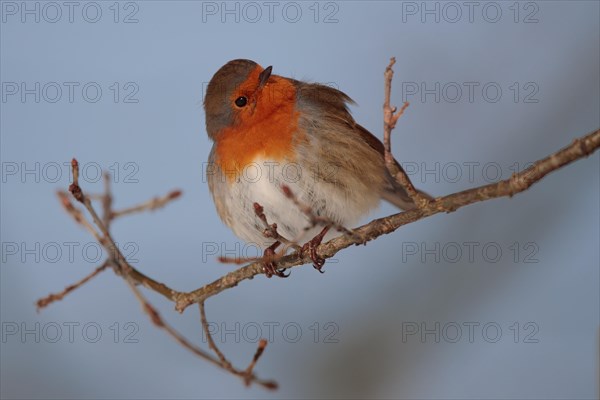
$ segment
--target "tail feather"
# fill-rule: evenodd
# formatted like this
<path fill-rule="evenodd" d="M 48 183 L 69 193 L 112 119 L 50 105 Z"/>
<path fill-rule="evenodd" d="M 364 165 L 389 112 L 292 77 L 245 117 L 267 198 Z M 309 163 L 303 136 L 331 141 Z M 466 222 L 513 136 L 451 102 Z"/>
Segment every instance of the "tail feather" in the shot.
<path fill-rule="evenodd" d="M 389 185 L 385 189 L 382 194 L 382 198 L 386 201 L 397 207 L 402 210 L 409 210 L 414 208 L 417 206 L 415 204 L 408 194 L 403 186 L 398 183 L 392 175 L 388 173 Z M 433 197 L 425 192 L 418 189 L 416 189 L 419 193 L 429 200 L 433 200 Z M 402 167 L 396 162 L 397 166 L 402 170 Z"/>
<path fill-rule="evenodd" d="M 416 206 L 414 202 L 403 188 L 390 188 L 385 190 L 382 194 L 382 199 L 390 203 L 398 208 L 402 210 L 409 210 L 415 208 Z M 433 200 L 433 197 L 428 194 L 427 193 L 417 189 L 418 192 L 429 200 Z"/>

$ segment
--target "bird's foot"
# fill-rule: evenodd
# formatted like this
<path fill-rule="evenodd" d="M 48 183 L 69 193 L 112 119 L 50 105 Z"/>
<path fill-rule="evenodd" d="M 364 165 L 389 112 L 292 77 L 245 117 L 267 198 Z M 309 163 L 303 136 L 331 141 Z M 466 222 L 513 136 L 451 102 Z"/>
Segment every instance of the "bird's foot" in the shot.
<path fill-rule="evenodd" d="M 324 259 L 317 254 L 317 250 L 323 239 L 326 234 L 331 227 L 327 226 L 317 235 L 312 239 L 303 245 L 301 250 L 301 254 L 304 254 L 309 251 L 309 255 L 313 263 L 313 267 L 321 273 L 325 273 L 322 269 L 325 263 L 325 259 Z"/>
<path fill-rule="evenodd" d="M 275 250 L 280 244 L 280 242 L 275 242 L 269 247 L 264 251 L 263 259 L 265 260 L 263 263 L 263 271 L 268 279 L 275 275 L 282 278 L 287 278 L 291 273 L 285 274 L 285 269 L 278 269 L 276 261 L 274 261 L 275 255 Z"/>

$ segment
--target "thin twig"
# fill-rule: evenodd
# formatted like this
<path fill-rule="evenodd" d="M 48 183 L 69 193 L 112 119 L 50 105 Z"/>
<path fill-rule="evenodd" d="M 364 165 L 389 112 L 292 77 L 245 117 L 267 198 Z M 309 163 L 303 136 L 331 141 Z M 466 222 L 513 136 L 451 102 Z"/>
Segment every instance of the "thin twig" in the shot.
<path fill-rule="evenodd" d="M 245 384 L 248 386 L 252 381 L 253 374 L 253 370 L 256 364 L 262 355 L 267 345 L 267 340 L 261 337 L 256 351 L 251 362 L 243 373 L 245 377 Z M 276 389 L 276 385 L 275 387 L 269 387 L 272 389 Z"/>
<path fill-rule="evenodd" d="M 108 249 L 105 242 L 102 237 L 91 224 L 83 215 L 81 211 L 72 204 L 67 193 L 59 191 L 57 194 L 63 206 L 69 215 L 71 215 L 75 221 L 87 229 L 101 245 Z M 130 275 L 135 281 L 173 301 L 175 301 L 177 292 L 162 283 L 156 281 L 130 266 Z"/>
<path fill-rule="evenodd" d="M 305 228 L 306 231 L 317 226 L 332 227 L 338 231 L 350 236 L 354 236 L 355 232 L 347 228 L 328 217 L 315 214 L 311 206 L 301 202 L 287 185 L 282 185 L 281 187 L 284 195 L 294 203 L 298 209 L 304 213 L 309 218 L 310 225 Z"/>
<path fill-rule="evenodd" d="M 246 384 L 255 383 L 269 389 L 277 388 L 276 382 L 258 379 L 252 372 L 253 367 L 264 348 L 262 341 L 253 360 L 245 371 L 240 371 L 234 368 L 227 362 L 223 363 L 220 356 L 218 360 L 189 341 L 175 329 L 164 321 L 158 312 L 149 302 L 137 287 L 138 279 L 146 279 L 145 275 L 141 274 L 130 265 L 117 247 L 105 224 L 98 216 L 88 196 L 85 195 L 78 182 L 79 170 L 77 159 L 73 159 L 72 163 L 73 175 L 73 182 L 69 188 L 74 197 L 85 206 L 103 235 L 100 237 L 95 230 L 97 240 L 108 250 L 111 255 L 110 259 L 118 265 L 116 272 L 120 273 L 140 303 L 144 311 L 155 325 L 163 330 L 181 345 L 190 351 L 209 362 L 226 370 L 242 378 Z M 161 285 L 161 290 L 167 287 L 152 280 L 149 281 L 153 284 L 142 282 L 147 286 L 152 288 L 154 283 Z M 176 191 L 171 192 L 170 200 L 179 197 L 180 192 Z M 81 284 L 87 282 L 92 276 L 85 278 Z M 153 206 L 149 205 L 144 208 L 151 210 Z M 109 259 L 104 264 L 109 265 Z M 110 194 L 108 187 L 106 194 Z M 112 215 L 108 209 L 108 215 Z M 71 212 L 74 216 L 77 212 Z"/>
<path fill-rule="evenodd" d="M 73 183 L 69 186 L 69 190 L 75 198 L 77 200 L 84 205 L 92 217 L 92 220 L 102 233 L 102 237 L 99 241 L 109 252 L 115 264 L 113 265 L 116 269 L 117 272 L 125 272 L 127 276 L 130 276 L 132 268 L 130 264 L 126 262 L 125 258 L 118 248 L 116 244 L 111 236 L 107 227 L 100 218 L 91 203 L 89 197 L 85 196 L 79 184 L 78 178 L 79 176 L 79 165 L 77 160 L 73 157 L 72 161 Z"/>
<path fill-rule="evenodd" d="M 219 361 L 214 358 L 209 354 L 191 343 L 163 320 L 158 311 L 150 304 L 137 287 L 130 279 L 125 279 L 129 287 L 132 291 L 142 307 L 143 311 L 149 316 L 154 325 L 164 330 L 184 347 L 190 350 L 202 358 L 216 365 L 220 365 Z"/>
<path fill-rule="evenodd" d="M 423 207 L 429 203 L 429 198 L 415 188 L 407 174 L 394 158 L 391 151 L 391 132 L 395 127 L 398 120 L 403 114 L 409 103 L 405 102 L 400 110 L 396 114 L 397 108 L 391 105 L 391 92 L 393 73 L 393 66 L 396 62 L 395 57 L 391 57 L 389 65 L 386 68 L 384 75 L 384 103 L 383 107 L 384 115 L 384 157 L 386 166 L 391 174 L 396 180 L 406 191 L 408 195 L 413 201 L 417 207 Z"/>
<path fill-rule="evenodd" d="M 267 341 L 263 339 L 260 340 L 255 354 L 248 367 L 244 370 L 239 370 L 234 367 L 233 366 L 219 349 L 213 339 L 209 329 L 205 311 L 204 302 L 200 302 L 199 307 L 201 318 L 201 322 L 204 333 L 206 335 L 209 347 L 211 349 L 216 353 L 220 361 L 220 366 L 224 369 L 242 378 L 247 386 L 253 383 L 257 383 L 269 389 L 277 389 L 278 386 L 276 382 L 260 380 L 254 375 L 253 370 L 256 364 L 267 345 Z"/>
<path fill-rule="evenodd" d="M 295 242 L 290 240 L 283 236 L 278 232 L 276 223 L 270 224 L 268 222 L 265 214 L 264 213 L 264 208 L 260 204 L 255 202 L 253 205 L 255 213 L 262 222 L 265 227 L 263 234 L 266 238 L 271 238 L 283 244 L 285 249 L 282 253 L 286 252 L 288 248 L 292 248 L 298 251 L 301 247 Z"/>
<path fill-rule="evenodd" d="M 102 239 L 100 235 L 93 226 L 84 216 L 80 209 L 76 208 L 72 203 L 67 192 L 62 191 L 58 191 L 57 194 L 61 203 L 61 204 L 67 213 L 72 216 L 75 221 L 83 226 L 87 230 L 91 233 L 98 242 L 101 242 Z"/>
<path fill-rule="evenodd" d="M 252 369 L 244 371 L 240 371 L 236 369 L 226 360 L 221 353 L 218 360 L 197 346 L 193 344 L 182 335 L 162 318 L 157 310 L 151 305 L 132 280 L 126 277 L 125 279 L 128 285 L 141 305 L 143 310 L 150 318 L 154 325 L 164 330 L 170 336 L 182 346 L 212 364 L 243 378 L 244 382 L 248 385 L 251 383 L 256 383 L 268 389 L 277 389 L 277 384 L 273 381 L 267 381 L 259 379 L 252 373 Z M 221 362 L 224 358 L 225 362 Z M 255 364 L 255 360 L 251 365 Z"/>
<path fill-rule="evenodd" d="M 209 329 L 208 322 L 206 316 L 204 302 L 200 302 L 199 307 L 201 318 L 201 324 L 204 332 L 207 338 L 207 341 L 210 349 L 213 350 L 218 357 L 222 365 L 231 368 L 232 364 L 228 361 L 224 355 L 217 346 L 213 339 Z"/>
<path fill-rule="evenodd" d="M 141 204 L 121 210 L 113 211 L 111 215 L 111 220 L 126 215 L 147 211 L 153 211 L 157 209 L 161 208 L 165 206 L 172 201 L 180 197 L 182 193 L 181 190 L 174 190 L 164 196 L 153 198 Z"/>
<path fill-rule="evenodd" d="M 43 308 L 56 301 L 60 301 L 67 295 L 76 289 L 80 287 L 89 281 L 101 272 L 105 270 L 109 265 L 108 261 L 106 261 L 89 274 L 77 282 L 68 286 L 62 291 L 58 293 L 53 293 L 41 299 L 37 300 L 36 304 L 38 312 Z"/>
<path fill-rule="evenodd" d="M 275 262 L 284 256 L 290 248 L 299 251 L 302 247 L 294 241 L 290 240 L 283 236 L 278 232 L 276 223 L 270 224 L 269 223 L 265 214 L 264 213 L 264 209 L 260 204 L 255 202 L 253 205 L 254 211 L 256 215 L 261 221 L 265 227 L 263 234 L 266 238 L 270 238 L 283 244 L 282 249 L 275 254 L 271 255 L 264 255 L 260 257 L 229 257 L 219 256 L 218 261 L 222 263 L 233 264 L 239 265 L 257 262 L 267 263 L 268 262 Z"/>
<path fill-rule="evenodd" d="M 102 219 L 104 224 L 107 228 L 107 230 L 110 230 L 110 225 L 112 218 L 112 206 L 113 198 L 111 190 L 111 184 L 110 180 L 111 178 L 109 173 L 104 173 L 104 185 L 105 189 L 102 198 L 102 206 L 103 210 Z"/>

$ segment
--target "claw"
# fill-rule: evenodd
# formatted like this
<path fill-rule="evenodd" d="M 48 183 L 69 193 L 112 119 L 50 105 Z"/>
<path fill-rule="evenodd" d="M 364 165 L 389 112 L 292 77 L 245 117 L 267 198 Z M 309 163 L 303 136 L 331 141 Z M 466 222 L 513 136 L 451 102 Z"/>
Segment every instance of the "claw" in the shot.
<path fill-rule="evenodd" d="M 292 273 L 285 274 L 285 269 L 277 269 L 276 261 L 265 261 L 263 264 L 263 271 L 268 278 L 270 278 L 274 275 L 282 278 L 286 278 Z M 264 258 L 272 260 L 275 255 L 275 249 L 281 244 L 278 241 L 274 243 L 264 251 Z"/>
<path fill-rule="evenodd" d="M 318 256 L 317 251 L 318 246 L 320 245 L 324 237 L 330 228 L 329 226 L 326 226 L 319 234 L 309 241 L 302 246 L 301 253 L 303 254 L 307 251 L 309 251 L 309 255 L 313 263 L 314 268 L 321 273 L 325 273 L 322 269 L 325 263 L 325 259 Z"/>

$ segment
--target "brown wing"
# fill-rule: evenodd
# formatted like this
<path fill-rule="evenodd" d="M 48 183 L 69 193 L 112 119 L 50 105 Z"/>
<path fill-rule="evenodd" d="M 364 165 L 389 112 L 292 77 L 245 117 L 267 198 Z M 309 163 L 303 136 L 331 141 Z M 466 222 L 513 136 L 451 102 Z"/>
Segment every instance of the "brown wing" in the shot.
<path fill-rule="evenodd" d="M 380 154 L 383 159 L 384 156 L 384 145 L 379 139 L 355 121 L 348 110 L 348 104 L 354 104 L 353 100 L 344 93 L 334 88 L 318 84 L 306 83 L 298 81 L 294 81 L 299 93 L 298 100 L 308 104 L 318 109 L 328 109 L 327 118 L 333 118 L 346 124 L 353 128 L 366 143 Z M 386 179 L 388 183 L 382 195 L 382 198 L 401 209 L 406 210 L 416 207 L 413 202 L 405 190 L 391 175 L 386 169 Z M 432 198 L 427 193 L 421 192 L 426 198 Z M 400 164 L 394 159 L 397 167 L 402 170 Z"/>

